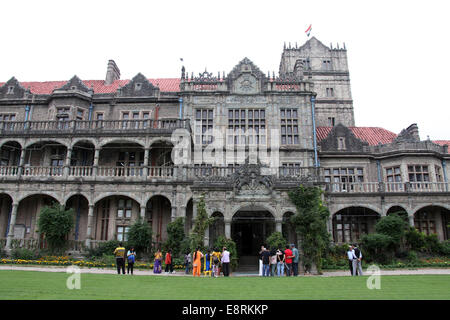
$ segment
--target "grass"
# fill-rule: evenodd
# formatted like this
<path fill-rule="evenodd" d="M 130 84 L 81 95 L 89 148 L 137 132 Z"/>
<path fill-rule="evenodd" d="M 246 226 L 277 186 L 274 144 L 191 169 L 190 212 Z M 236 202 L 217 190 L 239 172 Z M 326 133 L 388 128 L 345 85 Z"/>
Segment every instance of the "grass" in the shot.
<path fill-rule="evenodd" d="M 367 276 L 361 277 L 300 277 L 294 278 L 282 277 L 278 278 L 244 277 L 214 278 L 202 278 L 167 276 L 139 276 L 108 274 L 81 274 L 81 290 L 68 290 L 66 284 L 69 274 L 57 272 L 45 272 L 1 270 L 0 275 L 0 300 L 45 300 L 49 299 L 60 300 L 114 300 L 118 299 L 145 300 L 256 300 L 311 300 L 325 300 L 330 299 L 345 300 L 388 299 L 450 300 L 450 275 L 415 275 L 381 276 L 381 290 L 369 290 L 366 286 Z"/>

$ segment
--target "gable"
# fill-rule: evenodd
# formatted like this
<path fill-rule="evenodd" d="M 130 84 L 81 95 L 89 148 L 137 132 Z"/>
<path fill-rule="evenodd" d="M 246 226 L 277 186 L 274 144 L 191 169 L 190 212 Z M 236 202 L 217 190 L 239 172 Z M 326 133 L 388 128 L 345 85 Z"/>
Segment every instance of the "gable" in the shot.
<path fill-rule="evenodd" d="M 145 76 L 139 73 L 125 85 L 118 89 L 119 96 L 126 97 L 149 96 L 155 96 L 159 89 L 152 84 Z"/>

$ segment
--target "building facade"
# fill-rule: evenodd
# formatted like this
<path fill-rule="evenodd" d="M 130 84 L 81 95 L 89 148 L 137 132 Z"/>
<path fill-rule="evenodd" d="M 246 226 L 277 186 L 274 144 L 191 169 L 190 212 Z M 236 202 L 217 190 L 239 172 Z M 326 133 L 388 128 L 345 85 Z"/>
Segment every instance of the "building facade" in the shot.
<path fill-rule="evenodd" d="M 328 228 L 336 243 L 357 241 L 361 235 L 373 231 L 377 219 L 393 212 L 401 212 L 411 225 L 426 233 L 436 233 L 441 240 L 449 238 L 450 205 L 448 141 L 420 141 L 416 123 L 397 134 L 381 128 L 355 126 L 346 49 L 327 47 L 314 37 L 299 48 L 284 47 L 278 76 L 263 73 L 249 58 L 244 58 L 228 73 L 214 75 L 206 71 L 195 76 L 182 69 L 180 79 L 149 79 L 140 73 L 130 80 L 121 80 L 119 68 L 113 60 L 109 61 L 105 80 L 82 80 L 75 76 L 68 81 L 20 82 L 14 78 L 0 85 L 0 236 L 5 247 L 26 246 L 39 242 L 36 224 L 41 207 L 56 202 L 75 209 L 76 226 L 70 237 L 73 251 L 113 239 L 126 240 L 128 227 L 140 216 L 151 224 L 155 244 L 167 239 L 166 225 L 178 217 L 185 217 L 185 231 L 190 232 L 199 199 L 204 197 L 208 214 L 217 218 L 205 236 L 205 243 L 212 245 L 219 234 L 235 239 L 240 256 L 254 255 L 271 231 L 281 231 L 293 243 L 297 237 L 288 221 L 295 211 L 287 193 L 300 184 L 319 185 L 325 190 L 324 198 L 331 212 Z"/>

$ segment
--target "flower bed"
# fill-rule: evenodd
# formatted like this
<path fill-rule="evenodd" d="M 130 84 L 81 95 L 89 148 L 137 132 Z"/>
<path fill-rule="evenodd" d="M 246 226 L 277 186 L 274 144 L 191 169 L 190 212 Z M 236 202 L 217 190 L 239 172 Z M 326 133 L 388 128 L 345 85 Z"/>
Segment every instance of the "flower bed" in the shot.
<path fill-rule="evenodd" d="M 73 260 L 67 257 L 43 257 L 36 260 L 12 259 L 0 259 L 0 264 L 33 265 L 58 266 L 69 266 L 73 265 L 81 267 L 87 267 L 91 268 L 94 267 L 105 268 L 116 267 L 116 264 L 107 264 L 102 262 L 96 261 Z M 143 269 L 153 269 L 154 265 L 153 263 L 136 262 L 134 265 L 134 268 Z M 184 269 L 184 266 L 180 265 L 174 265 L 174 269 Z"/>

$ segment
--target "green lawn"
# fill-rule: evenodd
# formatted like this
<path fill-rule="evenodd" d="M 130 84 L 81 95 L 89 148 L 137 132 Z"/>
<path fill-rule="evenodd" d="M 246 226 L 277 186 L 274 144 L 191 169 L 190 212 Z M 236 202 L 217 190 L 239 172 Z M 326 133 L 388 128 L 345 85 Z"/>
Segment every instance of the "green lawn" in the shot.
<path fill-rule="evenodd" d="M 366 286 L 367 277 L 301 277 L 293 278 L 283 277 L 279 278 L 243 277 L 215 278 L 202 278 L 167 276 L 139 276 L 108 274 L 81 274 L 81 290 L 70 290 L 65 286 L 69 273 L 1 270 L 0 275 L 0 299 L 12 299 L 16 300 L 25 299 L 54 299 L 61 300 L 80 299 L 84 300 L 119 299 L 156 299 L 167 300 L 183 299 L 192 300 L 196 299 L 213 300 L 226 299 L 230 300 L 241 299 L 257 300 L 268 299 L 379 299 L 450 299 L 450 275 L 419 275 L 381 276 L 381 290 L 369 290 Z"/>

